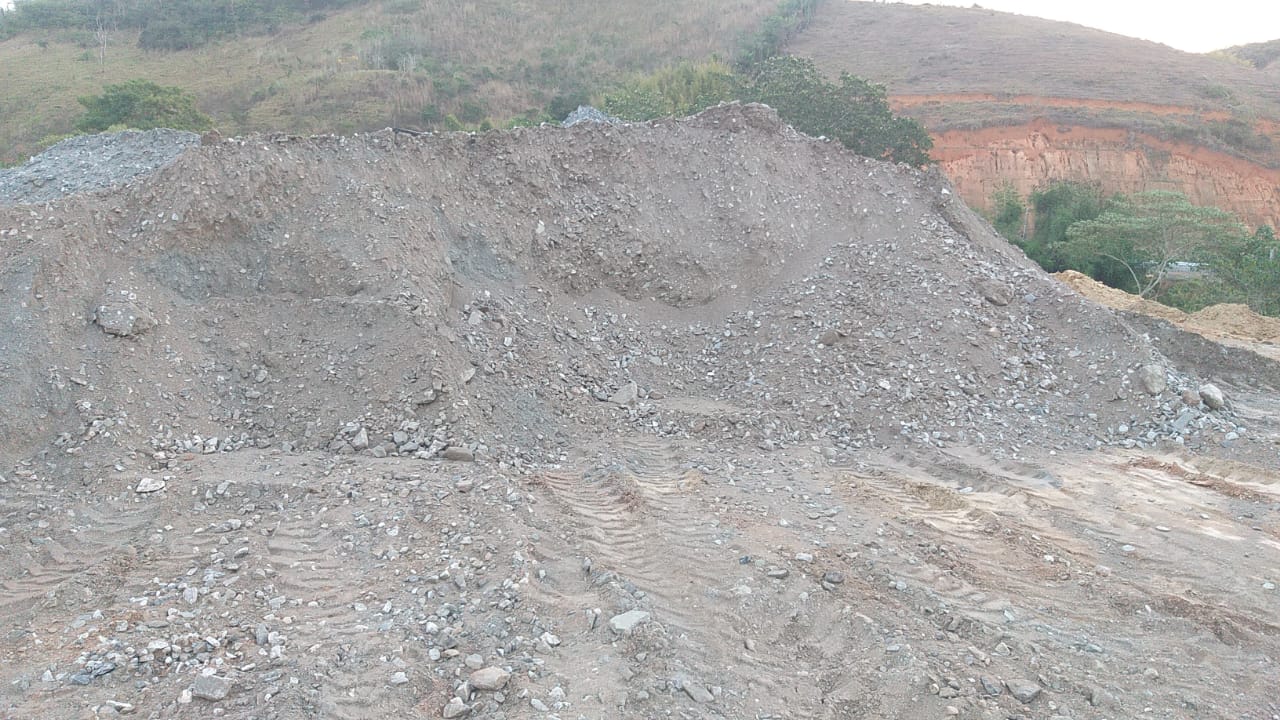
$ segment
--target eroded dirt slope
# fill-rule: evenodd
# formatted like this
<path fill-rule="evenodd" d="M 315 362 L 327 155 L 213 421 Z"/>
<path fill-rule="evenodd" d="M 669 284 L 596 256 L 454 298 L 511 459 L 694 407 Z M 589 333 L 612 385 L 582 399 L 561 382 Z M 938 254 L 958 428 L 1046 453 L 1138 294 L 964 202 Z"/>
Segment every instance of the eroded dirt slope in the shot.
<path fill-rule="evenodd" d="M 1160 189 L 1181 192 L 1198 204 L 1225 209 L 1252 226 L 1280 222 L 1280 194 L 1276 190 L 1280 153 L 1280 94 L 1269 72 L 1219 56 L 1187 53 L 1166 46 L 1072 24 L 985 9 L 894 3 L 832 2 L 821 5 L 816 22 L 789 45 L 790 52 L 812 58 L 832 77 L 844 71 L 885 85 L 896 110 L 919 120 L 935 138 L 935 158 L 970 206 L 989 210 L 996 191 L 1009 184 L 1024 196 L 1039 187 L 1065 180 L 1099 184 L 1108 194 Z"/>
<path fill-rule="evenodd" d="M 2 259 L 0 554 L 0 713 L 23 718 L 102 716 L 619 718 L 1273 717 L 1280 494 L 1276 487 L 1275 364 L 1207 352 L 1178 330 L 1161 335 L 1043 275 L 960 203 L 940 177 L 870 161 L 784 128 L 768 108 L 725 106 L 681 122 L 436 136 L 256 137 L 210 143 L 126 187 L 0 210 Z"/>

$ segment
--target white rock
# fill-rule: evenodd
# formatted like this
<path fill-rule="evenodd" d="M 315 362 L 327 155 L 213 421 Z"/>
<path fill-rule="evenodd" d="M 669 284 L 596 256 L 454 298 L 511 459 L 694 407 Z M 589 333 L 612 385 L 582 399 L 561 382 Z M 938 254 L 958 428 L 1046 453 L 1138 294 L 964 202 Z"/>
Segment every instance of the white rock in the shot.
<path fill-rule="evenodd" d="M 502 668 L 492 666 L 471 672 L 467 683 L 475 690 L 492 691 L 499 690 L 505 687 L 510 677 L 510 673 Z"/>
<path fill-rule="evenodd" d="M 1198 393 L 1203 404 L 1211 410 L 1217 410 L 1222 409 L 1225 405 L 1225 398 L 1221 390 L 1212 384 L 1207 383 L 1199 387 Z"/>
<path fill-rule="evenodd" d="M 163 479 L 145 477 L 140 480 L 135 488 L 135 492 L 142 494 L 147 494 L 161 490 L 166 487 L 166 483 Z"/>
<path fill-rule="evenodd" d="M 612 617 L 609 622 L 610 627 L 614 632 L 622 634 L 630 634 L 636 627 L 647 622 L 651 619 L 651 613 L 640 610 L 632 610 Z"/>

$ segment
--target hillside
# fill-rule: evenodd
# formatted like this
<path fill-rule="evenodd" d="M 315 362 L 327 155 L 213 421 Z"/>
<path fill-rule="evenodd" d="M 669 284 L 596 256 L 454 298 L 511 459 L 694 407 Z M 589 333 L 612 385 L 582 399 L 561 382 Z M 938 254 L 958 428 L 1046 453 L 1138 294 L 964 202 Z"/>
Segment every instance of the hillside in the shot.
<path fill-rule="evenodd" d="M 1112 192 L 1159 188 L 1182 191 L 1198 203 L 1226 208 L 1253 224 L 1280 224 L 1280 88 L 1273 73 L 1221 55 L 1197 55 L 1076 25 L 981 9 L 854 2 L 826 2 L 817 20 L 788 50 L 814 58 L 830 75 L 846 71 L 886 84 L 897 109 L 922 121 L 935 136 L 935 154 L 968 203 L 986 208 L 995 190 L 1009 181 L 1023 194 L 1053 178 L 1096 181 Z M 1238 52 L 1262 56 L 1263 47 Z"/>
<path fill-rule="evenodd" d="M 7 717 L 480 718 L 917 720 L 921 718 L 1130 717 L 1264 718 L 1275 713 L 1279 512 L 1280 364 L 1097 305 L 1041 272 L 960 202 L 940 175 L 872 160 L 790 129 L 766 106 L 725 105 L 685 120 L 408 137 L 392 133 L 199 139 L 163 131 L 79 139 L 54 147 L 38 164 L 54 181 L 8 194 L 0 214 L 0 548 L 0 714 Z M 72 192 L 87 166 L 97 171 L 92 192 Z"/>
<path fill-rule="evenodd" d="M 105 50 L 97 44 L 92 27 L 25 31 L 0 43 L 0 68 L 4 68 L 5 88 L 0 100 L 0 164 L 19 163 L 42 146 L 41 139 L 70 132 L 82 109 L 75 98 L 99 93 L 103 86 L 139 77 L 189 90 L 226 135 L 255 131 L 348 132 L 397 125 L 415 127 L 438 125 L 449 114 L 472 126 L 488 119 L 500 125 L 517 116 L 538 113 L 558 100 L 568 109 L 612 80 L 686 58 L 730 55 L 740 34 L 754 29 L 777 5 L 777 0 L 717 0 L 695 3 L 660 0 L 643 3 L 607 0 L 527 4 L 498 0 L 385 0 L 351 4 L 274 28 L 273 34 L 245 34 L 177 52 L 140 49 L 138 30 L 107 30 Z"/>

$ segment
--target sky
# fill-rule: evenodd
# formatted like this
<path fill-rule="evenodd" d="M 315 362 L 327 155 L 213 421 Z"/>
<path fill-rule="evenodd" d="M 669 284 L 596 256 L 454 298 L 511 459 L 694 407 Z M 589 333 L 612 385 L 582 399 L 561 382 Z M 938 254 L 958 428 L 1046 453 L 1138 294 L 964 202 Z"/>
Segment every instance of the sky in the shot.
<path fill-rule="evenodd" d="M 976 0 L 981 7 L 1049 19 L 1067 21 L 1111 32 L 1161 43 L 1189 52 L 1205 52 L 1242 44 L 1280 39 L 1280 3 L 1276 0 L 1130 0 Z M 929 0 L 935 4 L 971 7 L 975 1 Z M 921 4 L 921 0 L 907 0 L 913 4 Z"/>
<path fill-rule="evenodd" d="M 1247 43 L 1280 39 L 1280 0 L 1107 0 L 979 0 L 978 4 L 986 8 L 1055 20 L 1063 20 L 1120 34 L 1158 42 L 1189 52 L 1204 52 Z M 929 0 L 935 4 L 971 6 L 974 1 Z M 0 6 L 10 6 L 13 0 L 0 0 Z M 906 0 L 919 5 L 924 0 Z"/>

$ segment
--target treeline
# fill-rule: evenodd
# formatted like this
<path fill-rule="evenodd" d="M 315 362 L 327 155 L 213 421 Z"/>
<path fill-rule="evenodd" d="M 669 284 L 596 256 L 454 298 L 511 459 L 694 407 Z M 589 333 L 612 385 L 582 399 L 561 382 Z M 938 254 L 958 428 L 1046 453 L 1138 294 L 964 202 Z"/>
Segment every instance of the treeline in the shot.
<path fill-rule="evenodd" d="M 1280 316 L 1280 243 L 1269 225 L 1251 230 L 1229 213 L 1216 208 L 1193 205 L 1183 194 L 1165 191 L 1107 195 L 1097 185 L 1059 181 L 1032 192 L 1026 199 L 1007 186 L 995 194 L 992 221 L 997 230 L 1050 273 L 1073 269 L 1114 287 L 1188 311 L 1219 303 L 1243 303 L 1262 315 Z"/>
<path fill-rule="evenodd" d="M 12 9 L 0 11 L 0 39 L 22 32 L 46 30 L 88 33 L 116 30 L 139 31 L 139 47 L 151 50 L 179 50 L 193 48 L 227 37 L 275 33 L 283 23 L 322 19 L 327 11 L 357 3 L 362 0 L 16 0 Z"/>

